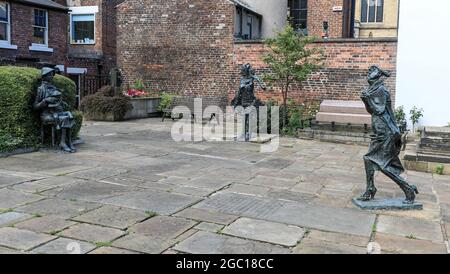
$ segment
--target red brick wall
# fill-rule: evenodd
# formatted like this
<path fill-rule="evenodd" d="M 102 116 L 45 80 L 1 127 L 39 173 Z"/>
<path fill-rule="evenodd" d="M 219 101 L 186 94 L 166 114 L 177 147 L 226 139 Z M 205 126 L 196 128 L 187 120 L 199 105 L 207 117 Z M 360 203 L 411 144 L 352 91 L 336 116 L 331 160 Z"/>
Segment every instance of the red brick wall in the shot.
<path fill-rule="evenodd" d="M 201 0 L 153 0 L 147 1 L 129 0 L 118 6 L 118 30 L 117 34 L 118 64 L 124 73 L 125 85 L 133 85 L 136 79 L 143 79 L 145 84 L 152 90 L 213 97 L 225 95 L 235 88 L 233 69 L 233 21 L 235 6 L 226 0 L 207 1 Z"/>
<path fill-rule="evenodd" d="M 325 61 L 323 69 L 312 74 L 307 81 L 295 84 L 291 87 L 290 98 L 298 102 L 302 102 L 306 100 L 322 100 L 326 99 L 335 100 L 359 100 L 360 93 L 367 85 L 366 78 L 369 67 L 375 64 L 391 72 L 392 76 L 386 80 L 387 86 L 395 99 L 395 93 L 397 44 L 396 40 L 383 39 L 371 40 L 339 39 L 341 40 L 330 40 L 313 44 L 324 49 Z M 251 44 L 239 43 L 235 45 L 236 71 L 240 65 L 250 62 L 260 75 L 268 71 L 267 67 L 262 60 L 262 56 L 265 54 L 266 50 L 262 43 L 253 43 Z M 275 86 L 267 92 L 260 90 L 257 91 L 259 97 L 264 100 L 272 99 L 281 102 L 282 97 L 280 88 Z"/>
<path fill-rule="evenodd" d="M 31 46 L 33 33 L 34 15 L 33 7 L 10 2 L 11 6 L 11 44 L 18 46 L 18 50 L 4 49 L 0 49 L 0 59 L 4 59 L 4 62 L 15 63 L 16 58 L 20 59 L 27 58 L 38 58 L 41 62 L 48 63 L 52 63 L 58 65 L 65 65 L 67 61 L 67 36 L 66 32 L 67 28 L 68 17 L 67 13 L 59 11 L 48 10 L 49 39 L 48 46 L 54 50 L 53 53 L 30 51 L 28 46 Z"/>
<path fill-rule="evenodd" d="M 333 7 L 338 6 L 343 6 L 343 0 L 308 0 L 308 34 L 312 36 L 316 36 L 321 37 L 323 30 L 323 22 L 326 21 L 329 23 L 329 38 L 338 38 L 342 37 L 343 12 L 333 12 Z"/>

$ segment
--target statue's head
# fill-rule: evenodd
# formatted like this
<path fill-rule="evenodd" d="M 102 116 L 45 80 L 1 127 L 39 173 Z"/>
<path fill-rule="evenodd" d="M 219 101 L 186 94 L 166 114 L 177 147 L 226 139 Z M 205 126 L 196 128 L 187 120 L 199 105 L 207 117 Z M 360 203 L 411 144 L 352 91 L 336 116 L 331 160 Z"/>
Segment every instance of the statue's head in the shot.
<path fill-rule="evenodd" d="M 388 77 L 390 77 L 390 73 L 382 69 L 375 65 L 374 65 L 369 68 L 368 79 L 369 82 L 373 82 L 378 80 L 379 79 L 383 76 Z"/>
<path fill-rule="evenodd" d="M 46 81 L 52 81 L 53 78 L 56 72 L 55 69 L 47 67 L 43 67 L 45 68 L 42 68 L 41 73 L 42 79 Z"/>
<path fill-rule="evenodd" d="M 255 72 L 254 71 L 252 67 L 248 62 L 247 64 L 243 65 L 241 69 L 241 75 L 244 76 L 249 77 L 253 75 L 254 75 Z"/>

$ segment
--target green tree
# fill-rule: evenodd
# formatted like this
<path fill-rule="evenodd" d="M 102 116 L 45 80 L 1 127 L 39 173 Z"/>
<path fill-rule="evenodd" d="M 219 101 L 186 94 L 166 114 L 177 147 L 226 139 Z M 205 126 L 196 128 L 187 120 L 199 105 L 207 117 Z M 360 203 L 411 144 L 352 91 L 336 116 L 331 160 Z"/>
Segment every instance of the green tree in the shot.
<path fill-rule="evenodd" d="M 264 79 L 270 84 L 277 84 L 281 86 L 282 90 L 283 103 L 282 124 L 284 127 L 287 117 L 287 100 L 291 84 L 297 81 L 305 81 L 313 71 L 321 67 L 320 64 L 323 58 L 323 53 L 321 49 L 317 47 L 309 46 L 317 39 L 314 37 L 308 37 L 295 31 L 289 23 L 282 32 L 277 33 L 276 37 L 265 40 L 265 44 L 269 49 L 269 53 L 265 55 L 263 59 L 271 70 L 271 72 L 264 75 Z"/>
<path fill-rule="evenodd" d="M 416 128 L 416 126 L 421 118 L 422 118 L 424 114 L 424 110 L 422 108 L 420 109 L 415 106 L 410 110 L 410 119 L 413 125 L 413 132 L 415 132 Z"/>

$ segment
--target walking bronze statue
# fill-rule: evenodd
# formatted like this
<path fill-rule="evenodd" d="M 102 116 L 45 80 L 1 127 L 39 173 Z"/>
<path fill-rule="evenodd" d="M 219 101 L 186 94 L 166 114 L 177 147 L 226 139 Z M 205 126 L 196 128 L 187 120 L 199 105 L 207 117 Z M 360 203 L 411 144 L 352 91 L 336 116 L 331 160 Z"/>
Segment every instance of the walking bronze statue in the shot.
<path fill-rule="evenodd" d="M 400 175 L 405 171 L 399 158 L 402 145 L 401 134 L 394 116 L 390 94 L 384 84 L 383 76 L 390 77 L 390 73 L 376 66 L 371 66 L 368 75 L 369 88 L 362 93 L 361 98 L 365 105 L 367 110 L 372 116 L 372 127 L 373 133 L 371 136 L 371 141 L 369 151 L 364 157 L 367 185 L 366 192 L 360 197 L 355 200 L 360 202 L 368 202 L 374 200 L 377 190 L 375 186 L 374 179 L 375 171 L 380 171 L 396 183 L 403 191 L 406 197 L 398 207 L 402 208 L 402 203 L 405 207 L 415 204 L 416 194 L 419 193 L 417 187 L 409 184 Z M 389 209 L 389 204 L 384 206 Z"/>
<path fill-rule="evenodd" d="M 257 99 L 254 92 L 255 86 L 255 80 L 263 90 L 266 90 L 266 86 L 259 77 L 255 75 L 255 72 L 251 65 L 247 63 L 242 67 L 241 72 L 240 86 L 239 90 L 234 98 L 231 103 L 235 109 L 240 106 L 246 109 L 250 107 L 254 107 L 258 110 L 259 106 L 263 105 L 261 101 Z M 250 139 L 250 122 L 249 113 L 245 112 L 245 140 L 247 143 Z"/>
<path fill-rule="evenodd" d="M 40 118 L 43 125 L 51 125 L 56 127 L 56 130 L 61 130 L 61 138 L 59 148 L 65 152 L 74 153 L 76 150 L 73 144 L 71 131 L 75 124 L 74 118 L 71 112 L 65 111 L 63 110 L 67 107 L 67 103 L 63 101 L 62 94 L 52 83 L 53 78 L 55 74 L 55 70 L 51 68 L 45 67 L 41 70 L 42 82 L 38 88 L 35 101 L 33 105 L 33 109 L 40 112 Z"/>

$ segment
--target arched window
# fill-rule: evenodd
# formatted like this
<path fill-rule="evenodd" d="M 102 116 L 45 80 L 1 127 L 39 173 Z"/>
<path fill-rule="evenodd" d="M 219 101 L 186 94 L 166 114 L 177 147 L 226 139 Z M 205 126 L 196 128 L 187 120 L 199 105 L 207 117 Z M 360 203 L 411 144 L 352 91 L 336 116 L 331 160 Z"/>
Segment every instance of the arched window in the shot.
<path fill-rule="evenodd" d="M 383 22 L 384 10 L 384 0 L 362 0 L 361 9 L 361 22 L 364 23 L 378 23 Z"/>
<path fill-rule="evenodd" d="M 303 32 L 305 34 L 307 34 L 307 11 L 308 1 L 306 0 L 289 0 L 288 4 L 290 15 L 290 21 L 295 30 Z"/>

